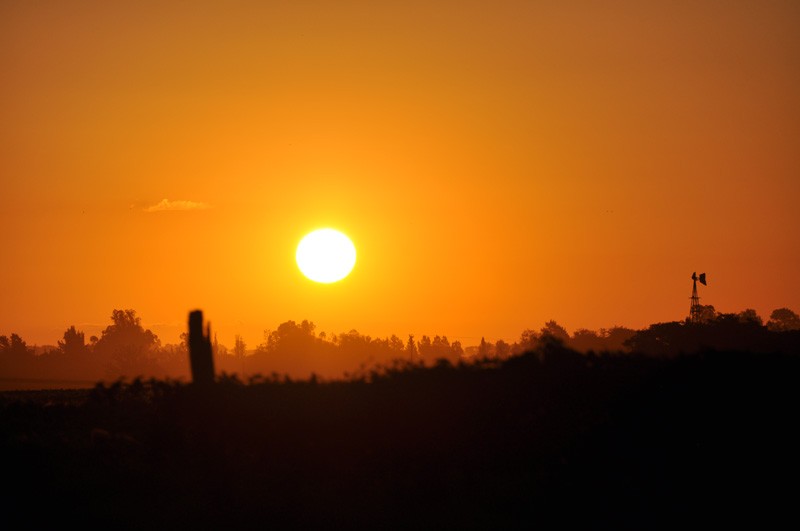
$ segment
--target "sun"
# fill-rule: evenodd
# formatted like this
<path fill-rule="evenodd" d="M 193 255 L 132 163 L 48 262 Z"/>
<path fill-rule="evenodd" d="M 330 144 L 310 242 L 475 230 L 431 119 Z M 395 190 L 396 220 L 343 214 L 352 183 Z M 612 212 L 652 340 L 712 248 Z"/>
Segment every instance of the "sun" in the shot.
<path fill-rule="evenodd" d="M 295 258 L 300 271 L 310 280 L 321 283 L 333 283 L 346 277 L 352 270 L 356 261 L 356 249 L 352 242 L 345 234 L 330 228 L 323 228 L 307 234 L 300 242 L 297 248 Z"/>

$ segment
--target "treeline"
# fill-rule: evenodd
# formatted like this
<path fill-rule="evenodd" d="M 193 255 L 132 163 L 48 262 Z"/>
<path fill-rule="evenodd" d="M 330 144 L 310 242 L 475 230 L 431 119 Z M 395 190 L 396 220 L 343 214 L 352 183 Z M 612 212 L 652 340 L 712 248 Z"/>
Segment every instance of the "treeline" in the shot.
<path fill-rule="evenodd" d="M 214 341 L 215 371 L 247 377 L 255 375 L 286 375 L 305 378 L 312 373 L 325 378 L 356 377 L 376 366 L 386 365 L 397 359 L 430 366 L 442 359 L 452 364 L 475 359 L 503 359 L 555 343 L 583 352 L 639 353 L 652 356 L 669 357 L 706 348 L 763 352 L 800 352 L 800 317 L 787 307 L 773 311 L 767 323 L 752 309 L 736 313 L 717 313 L 712 306 L 705 306 L 701 323 L 678 322 L 658 323 L 639 331 L 619 326 L 595 331 L 581 328 L 571 334 L 554 320 L 537 329 L 525 329 L 516 342 L 481 340 L 479 345 L 464 347 L 460 341 L 451 341 L 445 336 L 409 336 L 404 340 L 395 335 L 385 338 L 374 338 L 354 331 L 338 334 L 318 333 L 312 321 L 286 321 L 273 330 L 265 331 L 264 341 L 251 350 L 237 335 L 232 350 Z M 110 323 L 99 336 L 91 336 L 87 342 L 84 333 L 72 326 L 65 331 L 57 346 L 37 356 L 19 335 L 0 336 L 0 378 L 12 383 L 28 380 L 41 387 L 58 386 L 71 382 L 78 386 L 99 380 L 114 380 L 124 377 L 189 378 L 187 335 L 182 334 L 180 343 L 164 345 L 153 332 L 143 327 L 135 311 L 114 309 Z"/>

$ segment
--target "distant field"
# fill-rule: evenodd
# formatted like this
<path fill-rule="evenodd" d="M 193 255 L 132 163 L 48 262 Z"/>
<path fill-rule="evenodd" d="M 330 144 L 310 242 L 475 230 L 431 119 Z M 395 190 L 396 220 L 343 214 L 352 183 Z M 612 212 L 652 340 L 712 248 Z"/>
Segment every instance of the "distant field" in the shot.
<path fill-rule="evenodd" d="M 97 382 L 89 380 L 67 380 L 47 379 L 25 378 L 0 378 L 0 392 L 4 393 L 12 391 L 39 390 L 47 389 L 54 390 L 87 389 L 92 388 Z"/>
<path fill-rule="evenodd" d="M 17 402 L 29 402 L 39 404 L 69 404 L 84 403 L 88 398 L 92 389 L 90 386 L 83 388 L 76 388 L 21 390 L 4 390 L 0 391 L 0 403 Z"/>

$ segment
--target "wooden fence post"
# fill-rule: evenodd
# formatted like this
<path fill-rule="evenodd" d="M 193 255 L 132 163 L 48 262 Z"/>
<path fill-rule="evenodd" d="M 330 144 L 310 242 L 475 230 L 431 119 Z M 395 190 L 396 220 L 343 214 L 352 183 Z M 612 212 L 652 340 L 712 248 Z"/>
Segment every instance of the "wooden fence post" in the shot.
<path fill-rule="evenodd" d="M 192 376 L 192 382 L 199 386 L 209 386 L 213 384 L 214 380 L 214 371 L 213 358 L 210 337 L 210 324 L 206 325 L 205 334 L 203 330 L 203 315 L 201 310 L 196 310 L 189 313 L 189 353 Z"/>

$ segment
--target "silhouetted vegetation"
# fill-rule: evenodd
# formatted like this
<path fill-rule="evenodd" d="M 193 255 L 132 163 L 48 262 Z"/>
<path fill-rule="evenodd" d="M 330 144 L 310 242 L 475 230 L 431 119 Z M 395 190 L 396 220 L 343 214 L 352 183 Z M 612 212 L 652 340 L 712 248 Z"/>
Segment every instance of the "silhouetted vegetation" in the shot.
<path fill-rule="evenodd" d="M 164 378 L 187 375 L 189 367 L 186 333 L 178 345 L 163 345 L 132 310 L 114 310 L 109 327 L 87 344 L 83 332 L 68 327 L 56 348 L 37 356 L 19 335 L 0 336 L 1 374 L 83 379 L 142 374 L 157 378 L 95 385 L 91 390 L 0 393 L 0 439 L 3 471 L 15 481 L 3 501 L 5 513 L 16 515 L 33 500 L 48 510 L 25 513 L 31 527 L 41 527 L 50 520 L 134 528 L 251 526 L 408 528 L 525 527 L 552 519 L 561 525 L 577 521 L 632 529 L 682 523 L 691 516 L 719 524 L 720 513 L 732 506 L 749 516 L 779 515 L 794 500 L 778 485 L 798 472 L 796 436 L 792 421 L 800 392 L 794 381 L 800 361 L 800 319 L 788 308 L 774 311 L 767 324 L 752 310 L 723 315 L 706 306 L 701 322 L 658 323 L 638 332 L 621 327 L 569 332 L 555 321 L 523 331 L 516 343 L 482 341 L 467 349 L 443 336 L 371 338 L 354 331 L 338 334 L 317 333 L 314 323 L 287 321 L 266 334 L 252 355 L 238 336 L 231 352 L 204 334 L 196 336 L 222 372 L 215 384 L 202 387 Z"/>
<path fill-rule="evenodd" d="M 454 364 L 475 359 L 504 359 L 554 342 L 584 353 L 593 352 L 638 353 L 650 356 L 669 357 L 706 348 L 746 350 L 753 352 L 796 352 L 800 343 L 800 317 L 788 308 L 775 309 L 766 325 L 753 309 L 748 309 L 736 314 L 719 313 L 711 306 L 703 306 L 700 323 L 681 322 L 659 323 L 639 331 L 619 326 L 598 330 L 577 329 L 571 336 L 557 321 L 549 321 L 539 329 L 525 329 L 516 342 L 481 340 L 478 345 L 463 347 L 460 341 L 450 341 L 446 336 L 410 335 L 406 341 L 395 335 L 385 338 L 374 338 L 354 330 L 339 334 L 318 333 L 312 321 L 288 321 L 264 333 L 264 341 L 249 352 L 241 336 L 236 336 L 232 350 L 213 340 L 214 365 L 218 372 L 249 377 L 257 375 L 285 374 L 295 378 L 305 378 L 312 374 L 328 379 L 361 374 L 378 365 L 385 365 L 399 359 L 431 366 L 442 358 Z M 67 329 L 57 346 L 37 355 L 18 334 L 0 337 L 0 388 L 85 387 L 99 380 L 108 381 L 134 377 L 189 379 L 188 336 L 182 333 L 180 344 L 164 345 L 152 331 L 145 329 L 135 310 L 113 310 L 110 325 L 87 344 L 83 332 L 72 326 Z"/>
<path fill-rule="evenodd" d="M 673 525 L 714 525 L 751 516 L 769 528 L 769 519 L 788 516 L 794 503 L 793 490 L 782 485 L 798 473 L 797 450 L 800 439 L 792 425 L 800 391 L 794 380 L 800 368 L 798 353 L 764 354 L 707 351 L 672 358 L 627 354 L 582 354 L 547 339 L 535 350 L 501 359 L 488 357 L 468 363 L 398 361 L 341 381 L 297 380 L 275 376 L 244 383 L 235 377 L 221 377 L 210 392 L 176 382 L 155 380 L 97 386 L 92 391 L 0 393 L 0 454 L 5 477 L 14 478 L 3 502 L 7 518 L 17 517 L 30 504 L 46 509 L 24 514 L 28 525 L 35 528 L 51 522 L 138 528 L 322 527 L 417 528 L 527 528 L 554 522 L 561 527 L 577 522 L 599 527 L 640 529 Z M 272 341 L 310 341 L 310 324 L 285 326 Z"/>
<path fill-rule="evenodd" d="M 721 350 L 734 349 L 760 353 L 777 352 L 800 352 L 800 322 L 796 327 L 790 324 L 764 326 L 756 314 L 751 309 L 739 314 L 720 314 L 702 323 L 675 322 L 654 324 L 647 329 L 636 333 L 624 343 L 633 351 L 655 356 L 673 356 L 709 348 Z"/>

